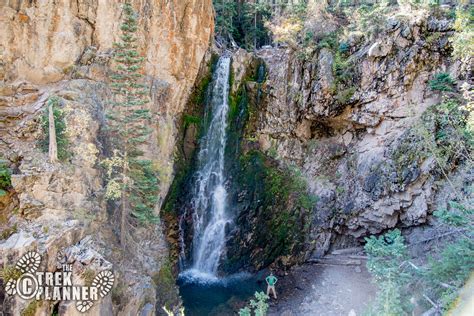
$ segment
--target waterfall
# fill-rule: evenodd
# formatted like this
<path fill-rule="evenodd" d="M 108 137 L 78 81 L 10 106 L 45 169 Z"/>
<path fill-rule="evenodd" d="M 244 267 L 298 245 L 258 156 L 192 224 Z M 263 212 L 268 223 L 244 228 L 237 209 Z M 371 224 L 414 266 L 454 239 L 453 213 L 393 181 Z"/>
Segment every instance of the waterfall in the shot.
<path fill-rule="evenodd" d="M 193 261 L 191 270 L 197 273 L 216 277 L 219 261 L 225 248 L 225 227 L 231 220 L 227 212 L 227 192 L 225 186 L 224 159 L 226 143 L 227 120 L 229 108 L 228 100 L 229 90 L 230 57 L 222 56 L 219 60 L 213 77 L 212 88 L 212 95 L 206 111 L 210 121 L 207 131 L 201 140 L 197 168 L 191 201 L 193 212 L 193 246 L 192 251 Z"/>

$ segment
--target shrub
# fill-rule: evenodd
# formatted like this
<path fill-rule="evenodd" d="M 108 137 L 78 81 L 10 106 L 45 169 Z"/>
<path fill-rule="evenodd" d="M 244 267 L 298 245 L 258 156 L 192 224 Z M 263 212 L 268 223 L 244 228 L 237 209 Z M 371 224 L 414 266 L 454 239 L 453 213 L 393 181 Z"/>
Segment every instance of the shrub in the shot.
<path fill-rule="evenodd" d="M 348 43 L 346 42 L 341 42 L 339 45 L 338 50 L 340 53 L 344 53 L 344 54 L 349 52 L 349 48 L 350 48 Z"/>
<path fill-rule="evenodd" d="M 333 72 L 337 83 L 345 84 L 350 83 L 354 74 L 354 69 L 353 65 L 350 60 L 346 57 L 346 55 L 338 51 L 335 55 L 334 57 L 333 66 Z"/>
<path fill-rule="evenodd" d="M 199 117 L 191 115 L 185 114 L 183 118 L 184 123 L 184 127 L 186 128 L 191 125 L 199 125 L 201 120 Z"/>
<path fill-rule="evenodd" d="M 0 159 L 0 197 L 3 196 L 7 194 L 7 190 L 11 187 L 11 172 L 7 165 L 6 161 Z"/>
<path fill-rule="evenodd" d="M 456 83 L 454 79 L 452 79 L 450 75 L 447 73 L 439 73 L 435 75 L 434 79 L 429 81 L 429 85 L 432 90 L 439 91 L 454 91 L 454 87 Z"/>
<path fill-rule="evenodd" d="M 350 7 L 346 9 L 346 14 L 349 18 L 350 24 L 348 28 L 354 31 L 359 31 L 365 34 L 366 38 L 371 39 L 381 32 L 386 25 L 387 15 L 390 11 L 390 7 L 388 6 L 386 2 L 381 2 L 374 5 L 361 5 L 354 9 L 354 7 Z"/>
<path fill-rule="evenodd" d="M 474 209 L 463 205 L 454 201 L 450 201 L 448 204 L 450 209 L 441 209 L 434 212 L 433 214 L 442 221 L 447 224 L 451 226 L 455 226 L 460 227 L 474 224 L 473 223 Z"/>
<path fill-rule="evenodd" d="M 463 237 L 451 244 L 446 246 L 442 251 L 441 255 L 437 259 L 431 258 L 428 266 L 426 275 L 430 293 L 438 298 L 444 310 L 447 311 L 451 308 L 459 293 L 459 289 L 463 287 L 466 281 L 474 269 L 474 242 L 471 238 Z M 444 286 L 443 284 L 449 284 L 449 287 Z"/>
<path fill-rule="evenodd" d="M 0 234 L 0 239 L 6 240 L 7 239 L 12 235 L 17 232 L 18 228 L 17 229 L 17 224 L 14 224 L 13 226 L 5 228 Z"/>
<path fill-rule="evenodd" d="M 356 90 L 356 88 L 355 87 L 351 87 L 349 88 L 341 90 L 343 91 L 338 91 L 337 95 L 336 96 L 336 100 L 337 100 L 339 104 L 343 105 L 348 103 L 350 101 L 354 94 Z"/>
<path fill-rule="evenodd" d="M 404 293 L 404 284 L 409 279 L 409 275 L 402 268 L 402 262 L 407 258 L 407 249 L 400 231 L 401 230 L 395 229 L 379 237 L 372 236 L 366 239 L 365 249 L 368 255 L 367 267 L 369 271 L 373 276 L 378 286 L 378 291 L 374 306 L 372 307 L 371 314 L 378 315 L 401 315 L 406 314 L 407 306 Z"/>
<path fill-rule="evenodd" d="M 336 32 L 331 32 L 320 39 L 318 43 L 318 48 L 326 48 L 330 49 L 334 51 L 337 49 L 338 49 L 338 33 Z"/>
<path fill-rule="evenodd" d="M 367 243 L 365 247 L 369 257 L 367 264 L 368 269 L 375 279 L 379 288 L 375 302 L 369 314 L 378 315 L 399 315 L 406 314 L 410 307 L 408 291 L 416 288 L 423 298 L 428 298 L 446 311 L 450 310 L 458 297 L 460 290 L 465 284 L 474 269 L 474 241 L 472 237 L 474 230 L 474 209 L 468 204 L 449 201 L 449 209 L 435 211 L 434 215 L 444 224 L 453 229 L 454 240 L 443 247 L 440 253 L 432 255 L 427 264 L 418 267 L 409 261 L 404 240 L 399 230 L 393 230 L 378 238 L 373 236 L 366 239 Z M 411 269 L 414 273 L 406 272 Z"/>
<path fill-rule="evenodd" d="M 472 161 L 473 139 L 473 134 L 469 127 L 466 115 L 458 101 L 452 100 L 447 100 L 439 104 L 434 105 L 427 109 L 422 115 L 419 123 L 414 125 L 407 133 L 406 137 L 404 137 L 393 157 L 398 170 L 401 170 L 415 161 L 418 165 L 431 156 L 435 161 L 439 168 L 433 171 L 434 174 L 446 176 L 446 173 L 455 168 L 458 162 L 468 160 Z"/>
<path fill-rule="evenodd" d="M 472 238 L 474 231 L 474 208 L 468 203 L 459 203 L 455 201 L 448 201 L 448 208 L 434 212 L 434 216 L 438 218 L 444 224 L 458 229 L 457 238 L 453 243 L 449 244 L 443 249 L 438 257 L 430 259 L 425 277 L 426 286 L 431 294 L 435 296 L 440 301 L 442 308 L 446 311 L 450 309 L 455 301 L 461 288 L 462 288 L 474 269 L 474 241 Z"/>
<path fill-rule="evenodd" d="M 20 315 L 23 316 L 34 316 L 36 313 L 37 308 L 41 306 L 42 305 L 42 301 L 32 300 L 27 306 L 24 310 L 21 311 Z"/>
<path fill-rule="evenodd" d="M 253 311 L 255 316 L 263 316 L 267 315 L 268 308 L 269 306 L 267 302 L 269 298 L 265 293 L 261 292 L 255 292 L 254 296 L 255 300 L 254 299 L 250 300 L 249 304 L 250 305 L 246 307 L 239 310 L 239 316 L 251 316 L 252 314 L 252 309 Z"/>
<path fill-rule="evenodd" d="M 456 18 L 454 26 L 456 32 L 451 39 L 451 41 L 453 48 L 453 56 L 456 58 L 460 58 L 462 59 L 471 57 L 474 50 L 474 9 L 472 6 L 468 9 L 464 9 L 460 6 L 456 11 Z"/>
<path fill-rule="evenodd" d="M 1 270 L 0 271 L 0 276 L 4 281 L 5 285 L 9 280 L 17 280 L 22 274 L 21 270 L 18 269 L 14 266 L 6 266 Z"/>

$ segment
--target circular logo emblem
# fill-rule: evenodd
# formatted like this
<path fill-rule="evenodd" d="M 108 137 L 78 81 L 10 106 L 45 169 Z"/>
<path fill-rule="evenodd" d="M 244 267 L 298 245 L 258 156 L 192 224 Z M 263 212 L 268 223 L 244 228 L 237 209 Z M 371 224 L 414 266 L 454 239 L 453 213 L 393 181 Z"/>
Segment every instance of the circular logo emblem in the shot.
<path fill-rule="evenodd" d="M 25 273 L 19 277 L 16 283 L 16 290 L 18 295 L 23 299 L 28 300 L 34 297 L 35 297 L 39 287 L 38 281 L 34 275 L 30 273 Z"/>

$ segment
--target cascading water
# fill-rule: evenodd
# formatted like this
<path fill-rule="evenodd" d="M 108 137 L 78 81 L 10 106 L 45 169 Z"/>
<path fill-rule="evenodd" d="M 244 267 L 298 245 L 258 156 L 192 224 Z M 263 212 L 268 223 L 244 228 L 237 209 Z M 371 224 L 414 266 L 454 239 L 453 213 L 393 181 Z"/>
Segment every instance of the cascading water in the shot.
<path fill-rule="evenodd" d="M 211 277 L 215 277 L 221 256 L 225 247 L 225 227 L 230 222 L 230 218 L 226 211 L 227 197 L 227 192 L 225 187 L 224 160 L 226 141 L 227 120 L 229 108 L 228 102 L 229 90 L 230 57 L 223 56 L 219 59 L 214 76 L 212 95 L 208 111 L 211 118 L 206 134 L 202 139 L 198 159 L 198 166 L 196 174 L 196 179 L 192 193 L 193 223 L 194 227 L 193 244 L 193 263 L 190 271 Z"/>
<path fill-rule="evenodd" d="M 188 193 L 190 198 L 180 219 L 180 240 L 181 246 L 180 265 L 183 270 L 177 280 L 186 310 L 186 315 L 192 316 L 211 315 L 228 315 L 233 314 L 233 306 L 227 303 L 238 299 L 245 301 L 257 291 L 261 290 L 257 282 L 258 276 L 253 276 L 247 273 L 241 273 L 218 278 L 217 273 L 221 259 L 225 259 L 226 228 L 233 220 L 228 202 L 228 193 L 226 188 L 225 153 L 227 142 L 227 134 L 229 107 L 228 101 L 229 95 L 229 79 L 231 58 L 223 55 L 218 61 L 214 71 L 213 78 L 210 88 L 205 111 L 205 132 L 201 140 L 194 173 Z M 186 232 L 191 230 L 187 227 L 189 219 L 189 212 L 192 212 L 192 251 L 186 251 Z"/>

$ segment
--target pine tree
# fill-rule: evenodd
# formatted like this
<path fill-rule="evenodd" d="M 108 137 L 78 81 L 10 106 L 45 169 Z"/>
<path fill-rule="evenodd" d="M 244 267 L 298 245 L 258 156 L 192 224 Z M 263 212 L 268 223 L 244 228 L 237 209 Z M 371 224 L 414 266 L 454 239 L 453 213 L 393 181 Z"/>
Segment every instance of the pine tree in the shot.
<path fill-rule="evenodd" d="M 402 264 L 407 256 L 407 248 L 400 230 L 396 229 L 386 233 L 378 238 L 374 236 L 366 239 L 365 249 L 368 255 L 367 268 L 374 278 L 378 286 L 379 291 L 372 309 L 368 314 L 379 315 L 393 316 L 406 314 L 406 299 L 404 295 L 405 288 L 403 286 L 410 277 L 410 274 L 402 268 Z"/>
<path fill-rule="evenodd" d="M 106 197 L 110 199 L 121 199 L 121 205 L 121 243 L 125 245 L 127 238 L 131 217 L 142 223 L 156 222 L 158 219 L 153 211 L 157 202 L 158 176 L 152 165 L 152 161 L 144 158 L 142 149 L 146 144 L 152 131 L 149 127 L 151 119 L 151 111 L 145 107 L 148 102 L 148 86 L 140 82 L 144 77 L 140 73 L 145 59 L 140 56 L 137 50 L 137 39 L 135 35 L 138 29 L 137 15 L 128 1 L 123 5 L 123 22 L 120 27 L 122 34 L 118 43 L 114 43 L 115 49 L 114 59 L 117 65 L 116 71 L 111 77 L 114 97 L 113 108 L 107 116 L 109 129 L 114 149 L 114 157 L 105 161 L 108 171 L 109 180 L 107 190 Z"/>
<path fill-rule="evenodd" d="M 235 31 L 235 20 L 237 13 L 237 6 L 235 0 L 214 0 L 213 2 L 216 15 L 215 19 L 216 34 L 223 37 L 224 39 L 228 39 L 233 40 L 232 35 Z"/>

